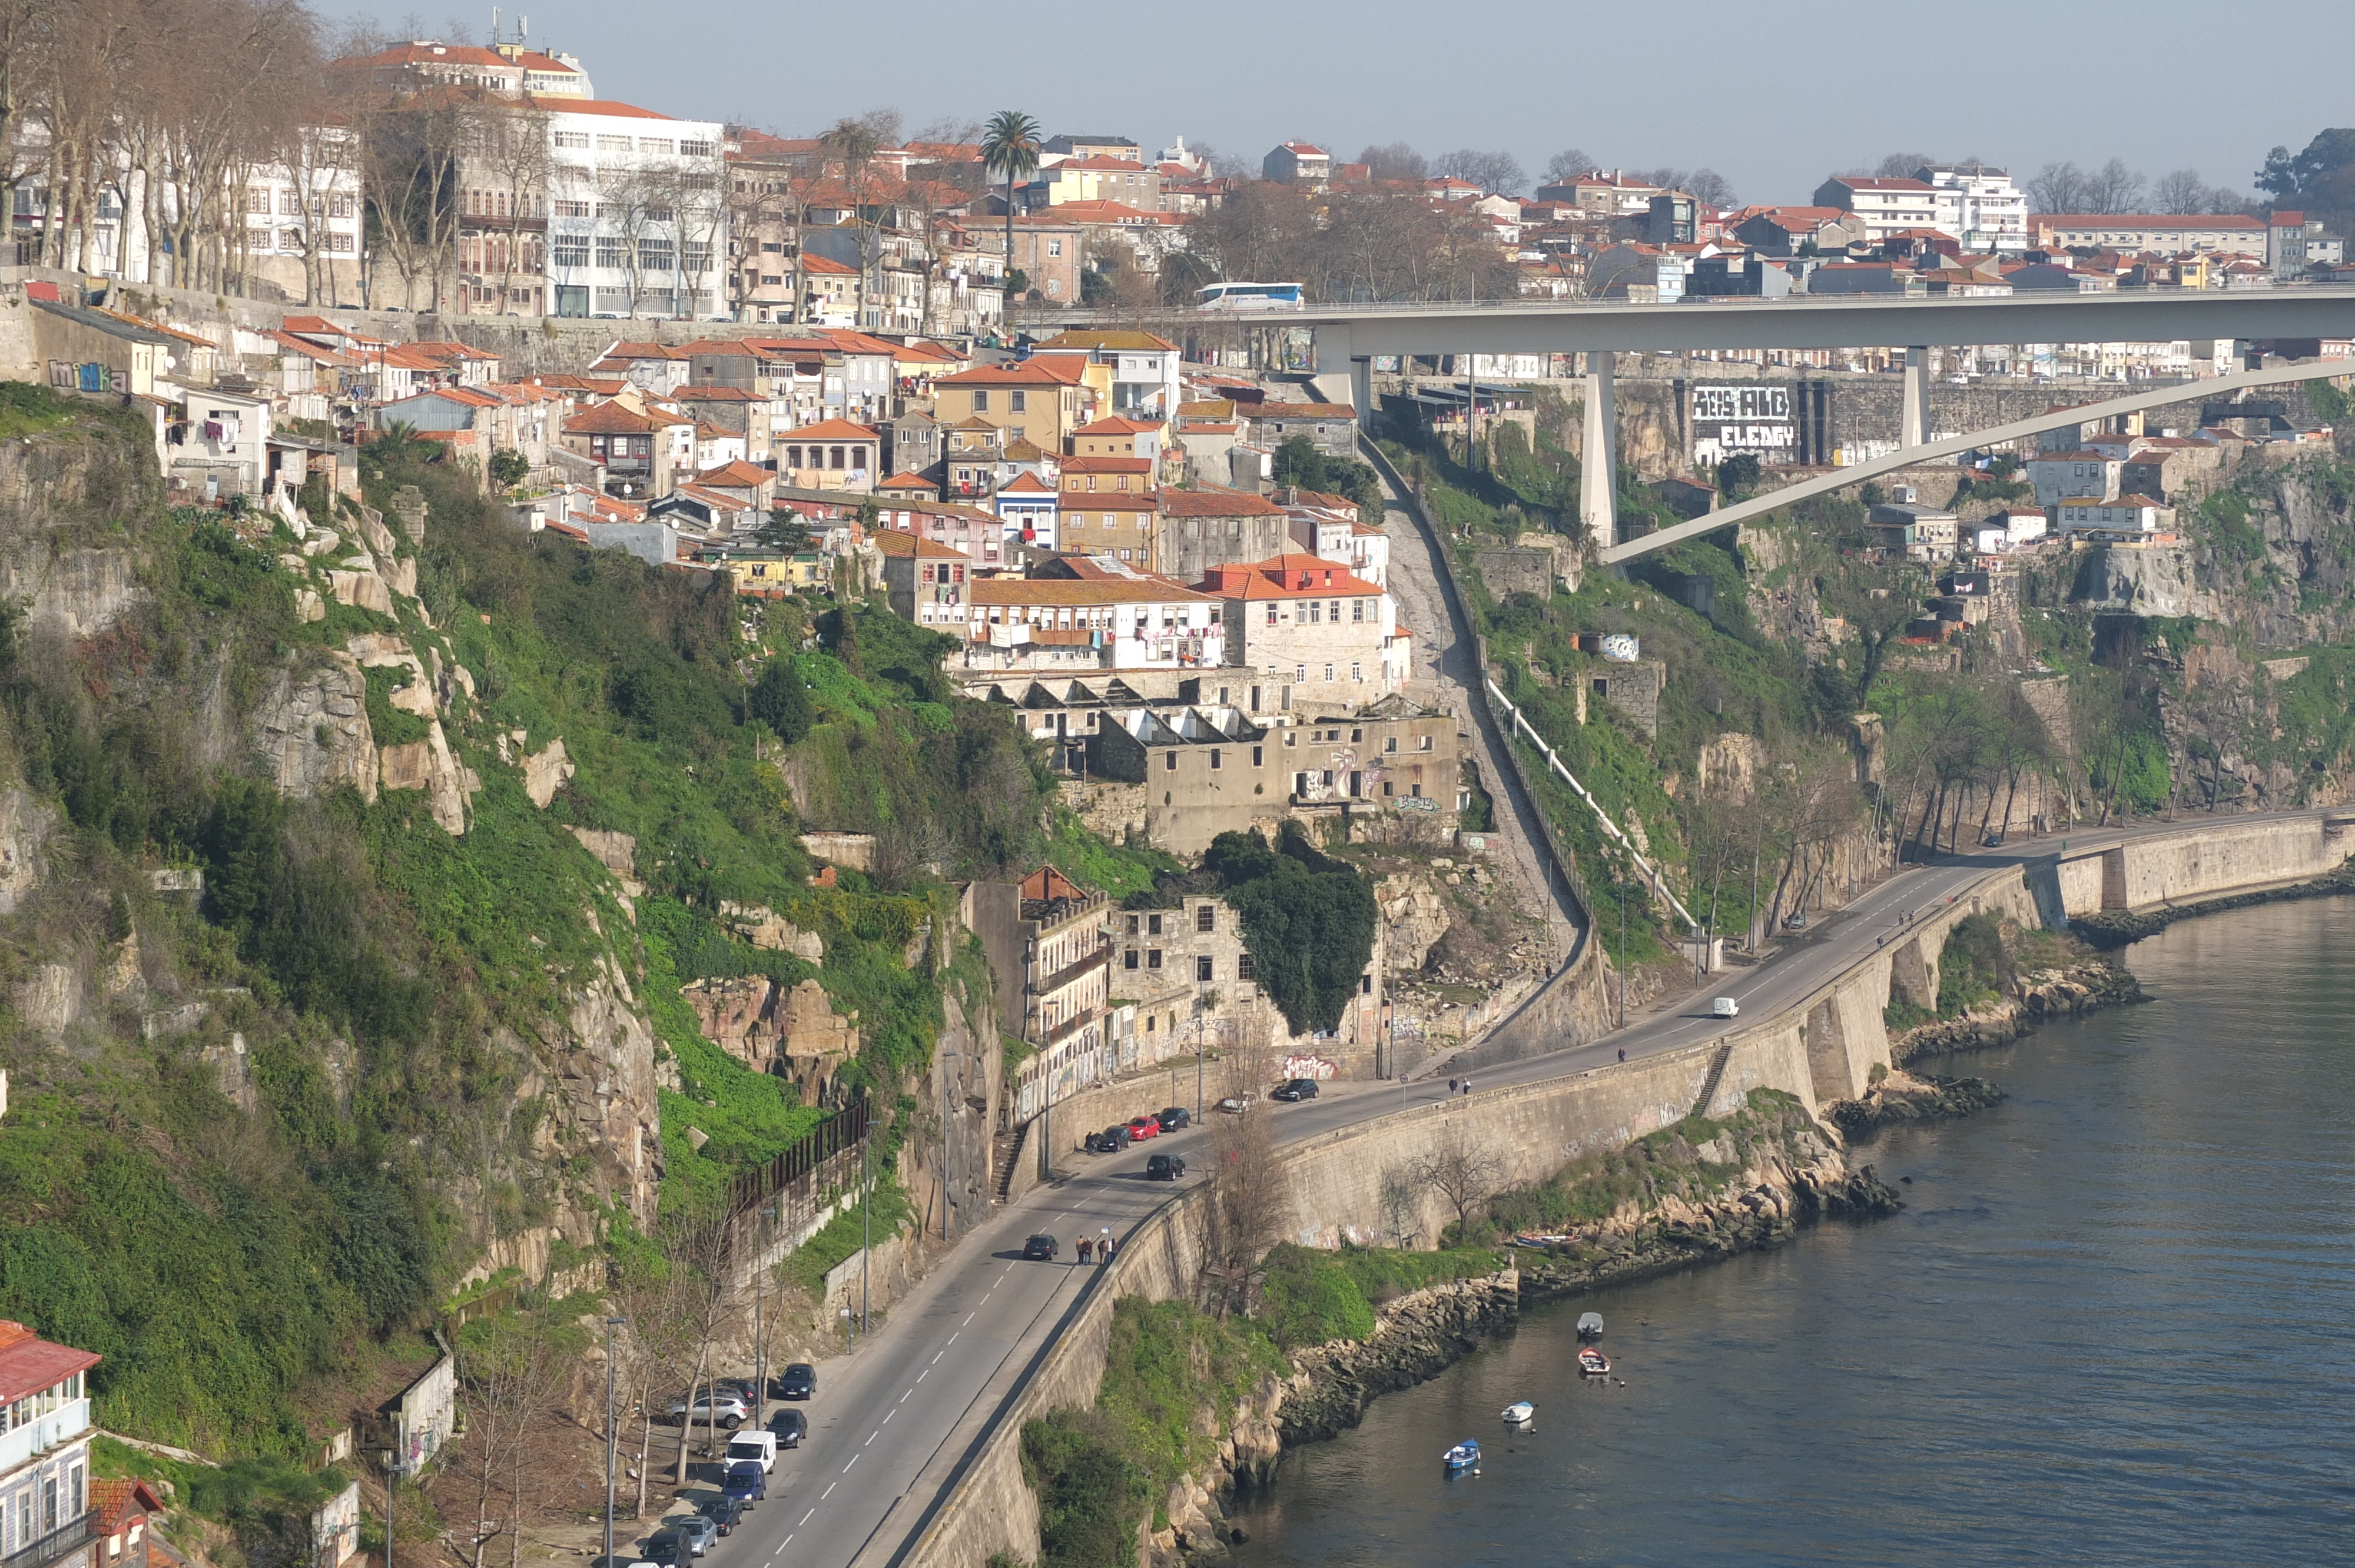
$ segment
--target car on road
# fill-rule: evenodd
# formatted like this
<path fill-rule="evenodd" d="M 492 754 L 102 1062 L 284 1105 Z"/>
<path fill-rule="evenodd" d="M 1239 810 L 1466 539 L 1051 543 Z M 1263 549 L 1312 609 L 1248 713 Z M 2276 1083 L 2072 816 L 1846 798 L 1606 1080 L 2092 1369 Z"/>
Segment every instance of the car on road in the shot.
<path fill-rule="evenodd" d="M 778 1443 L 775 1435 L 767 1429 L 739 1431 L 732 1436 L 723 1456 L 724 1461 L 730 1464 L 740 1460 L 751 1460 L 761 1464 L 764 1474 L 773 1471 Z"/>
<path fill-rule="evenodd" d="M 765 1499 L 765 1476 L 757 1461 L 741 1460 L 730 1463 L 723 1480 L 722 1496 L 737 1499 L 747 1506 Z"/>
<path fill-rule="evenodd" d="M 690 1560 L 693 1554 L 682 1534 L 675 1529 L 664 1528 L 647 1542 L 644 1554 L 646 1560 L 666 1568 L 678 1568 Z"/>
<path fill-rule="evenodd" d="M 1305 1078 L 1295 1078 L 1285 1082 L 1271 1091 L 1270 1097 L 1277 1101 L 1295 1102 L 1317 1098 L 1318 1087 L 1315 1080 Z"/>
<path fill-rule="evenodd" d="M 1133 1140 L 1144 1140 L 1157 1137 L 1163 1130 L 1156 1116 L 1139 1116 L 1126 1124 L 1126 1129 Z"/>
<path fill-rule="evenodd" d="M 1059 1245 L 1055 1237 L 1050 1234 L 1040 1234 L 1029 1236 L 1025 1243 L 1022 1255 L 1026 1260 L 1052 1261 L 1057 1256 Z"/>
<path fill-rule="evenodd" d="M 813 1398 L 817 1389 L 817 1378 L 815 1367 L 808 1363 L 794 1363 L 787 1366 L 773 1383 L 772 1393 L 773 1397 L 790 1400 Z"/>
<path fill-rule="evenodd" d="M 1171 1132 L 1191 1126 L 1192 1113 L 1184 1107 L 1172 1106 L 1158 1112 L 1156 1118 L 1162 1131 Z"/>
<path fill-rule="evenodd" d="M 678 1519 L 673 1526 L 694 1555 L 702 1556 L 719 1537 L 718 1526 L 709 1518 L 698 1512 Z"/>
<path fill-rule="evenodd" d="M 673 1422 L 684 1420 L 690 1425 L 717 1425 L 725 1429 L 733 1429 L 751 1417 L 750 1406 L 740 1397 L 731 1393 L 715 1393 L 696 1398 L 691 1406 L 685 1399 L 673 1400 L 668 1414 Z"/>
<path fill-rule="evenodd" d="M 707 1500 L 702 1507 L 703 1515 L 713 1524 L 719 1536 L 725 1537 L 730 1534 L 741 1518 L 744 1506 L 738 1500 L 722 1497 Z"/>
<path fill-rule="evenodd" d="M 1083 1143 L 1087 1150 L 1095 1153 L 1117 1153 L 1128 1147 L 1134 1140 L 1134 1137 L 1127 1126 L 1115 1126 L 1098 1132 L 1089 1134 Z"/>
<path fill-rule="evenodd" d="M 1710 1015 L 1716 1018 L 1730 1019 L 1739 1017 L 1740 1008 L 1737 999 L 1730 997 L 1718 997 L 1712 1000 Z"/>
<path fill-rule="evenodd" d="M 780 1448 L 798 1448 L 805 1439 L 808 1428 L 806 1416 L 799 1410 L 781 1409 L 770 1417 L 768 1426 Z"/>
<path fill-rule="evenodd" d="M 1145 1171 L 1147 1180 L 1177 1181 L 1185 1175 L 1186 1164 L 1183 1157 L 1170 1154 L 1156 1153 L 1149 1157 Z"/>

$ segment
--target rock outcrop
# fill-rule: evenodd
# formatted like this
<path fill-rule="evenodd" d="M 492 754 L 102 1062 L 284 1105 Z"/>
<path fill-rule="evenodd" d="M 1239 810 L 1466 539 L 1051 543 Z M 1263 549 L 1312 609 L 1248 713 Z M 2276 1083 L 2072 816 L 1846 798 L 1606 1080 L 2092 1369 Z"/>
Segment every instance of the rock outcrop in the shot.
<path fill-rule="evenodd" d="M 826 944 L 815 932 L 804 931 L 766 906 L 723 902 L 720 906 L 721 918 L 731 927 L 737 936 L 757 948 L 792 953 L 814 964 L 823 963 Z M 627 871 L 627 865 L 616 869 Z"/>
<path fill-rule="evenodd" d="M 357 662 L 346 651 L 320 650 L 277 671 L 270 690 L 255 706 L 251 726 L 256 746 L 272 766 L 276 787 L 290 796 L 309 798 L 341 784 L 351 784 L 371 803 L 377 799 L 378 781 L 377 750 L 366 710 L 367 683 Z"/>
<path fill-rule="evenodd" d="M 1884 1127 L 1966 1116 L 2000 1103 L 2007 1097 L 2002 1089 L 1984 1079 L 1974 1077 L 1945 1077 L 1892 1070 L 1877 1082 L 1859 1098 L 1833 1101 L 1822 1112 L 1851 1142 L 1865 1141 Z"/>
<path fill-rule="evenodd" d="M 567 755 L 564 742 L 560 736 L 552 739 L 540 752 L 523 758 L 524 789 L 535 807 L 545 810 L 557 793 L 575 774 L 576 767 Z"/>
<path fill-rule="evenodd" d="M 1374 890 L 1384 921 L 1390 969 L 1399 972 L 1421 971 L 1433 947 L 1446 934 L 1452 920 L 1445 900 L 1424 874 L 1406 871 L 1385 876 Z"/>

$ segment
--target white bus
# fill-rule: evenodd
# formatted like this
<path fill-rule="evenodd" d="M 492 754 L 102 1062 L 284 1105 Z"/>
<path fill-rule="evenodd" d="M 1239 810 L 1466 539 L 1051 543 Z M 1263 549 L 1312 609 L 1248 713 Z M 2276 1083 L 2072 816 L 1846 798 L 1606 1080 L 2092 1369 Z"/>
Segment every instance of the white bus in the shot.
<path fill-rule="evenodd" d="M 1265 283 L 1236 281 L 1214 283 L 1199 290 L 1199 308 L 1205 311 L 1226 312 L 1298 310 L 1303 307 L 1302 286 L 1299 282 Z"/>

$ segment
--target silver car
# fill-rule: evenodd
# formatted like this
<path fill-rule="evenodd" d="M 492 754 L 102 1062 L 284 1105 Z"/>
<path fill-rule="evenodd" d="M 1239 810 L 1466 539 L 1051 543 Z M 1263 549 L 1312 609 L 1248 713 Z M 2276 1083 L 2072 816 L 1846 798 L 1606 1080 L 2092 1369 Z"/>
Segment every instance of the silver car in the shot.
<path fill-rule="evenodd" d="M 717 1425 L 732 1431 L 751 1416 L 750 1406 L 740 1397 L 731 1393 L 719 1393 L 697 1397 L 691 1407 L 685 1399 L 673 1400 L 668 1412 L 672 1421 L 685 1420 L 690 1425 Z"/>

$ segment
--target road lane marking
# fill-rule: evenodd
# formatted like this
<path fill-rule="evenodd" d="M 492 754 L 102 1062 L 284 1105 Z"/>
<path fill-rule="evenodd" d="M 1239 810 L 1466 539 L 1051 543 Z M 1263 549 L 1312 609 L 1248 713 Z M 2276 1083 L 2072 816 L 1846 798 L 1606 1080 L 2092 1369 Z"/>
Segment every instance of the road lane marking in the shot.
<path fill-rule="evenodd" d="M 879 1435 L 879 1425 L 876 1432 L 870 1434 L 869 1437 L 861 1446 L 869 1446 Z"/>
<path fill-rule="evenodd" d="M 850 1467 L 854 1467 L 859 1456 L 854 1455 L 848 1464 L 846 1465 L 844 1473 L 846 1474 Z"/>
<path fill-rule="evenodd" d="M 928 1373 L 930 1369 L 929 1365 L 923 1372 L 920 1372 L 917 1382 L 920 1383 Z"/>
<path fill-rule="evenodd" d="M 970 1311 L 961 1326 L 969 1326 L 975 1313 Z"/>
<path fill-rule="evenodd" d="M 955 1340 L 959 1336 L 954 1331 L 947 1344 L 952 1346 Z"/>
<path fill-rule="evenodd" d="M 938 1361 L 944 1355 L 944 1351 L 936 1354 L 932 1363 L 928 1363 L 928 1371 L 929 1365 L 937 1364 Z"/>
<path fill-rule="evenodd" d="M 913 1393 L 912 1387 L 907 1393 L 903 1393 L 900 1404 L 904 1404 L 909 1396 Z"/>
<path fill-rule="evenodd" d="M 825 1500 L 826 1497 L 830 1497 L 832 1491 L 839 1482 L 836 1483 L 830 1483 L 826 1492 L 822 1494 L 821 1500 Z"/>
<path fill-rule="evenodd" d="M 888 1412 L 884 1419 L 884 1424 L 887 1424 L 896 1413 L 896 1405 L 893 1410 Z"/>
<path fill-rule="evenodd" d="M 815 1512 L 815 1508 L 805 1512 L 803 1520 L 797 1523 L 796 1528 L 806 1524 Z"/>

